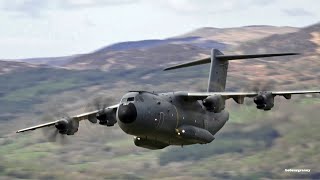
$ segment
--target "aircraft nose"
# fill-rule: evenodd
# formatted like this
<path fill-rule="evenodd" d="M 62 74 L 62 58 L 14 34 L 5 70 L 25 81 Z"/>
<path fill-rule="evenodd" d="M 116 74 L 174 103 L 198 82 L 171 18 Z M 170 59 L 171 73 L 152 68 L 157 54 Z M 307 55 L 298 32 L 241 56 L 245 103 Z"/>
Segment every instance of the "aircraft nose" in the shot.
<path fill-rule="evenodd" d="M 137 111 L 135 105 L 132 103 L 128 103 L 130 104 L 122 104 L 119 106 L 118 113 L 118 117 L 121 122 L 126 123 L 131 123 L 136 120 L 137 115 Z"/>

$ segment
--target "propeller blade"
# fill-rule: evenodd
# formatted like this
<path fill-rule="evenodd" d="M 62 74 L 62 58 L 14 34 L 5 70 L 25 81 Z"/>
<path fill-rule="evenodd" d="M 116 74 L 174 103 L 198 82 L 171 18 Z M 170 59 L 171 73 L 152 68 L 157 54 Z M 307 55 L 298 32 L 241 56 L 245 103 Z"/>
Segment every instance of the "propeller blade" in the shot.
<path fill-rule="evenodd" d="M 54 111 L 50 111 L 51 113 L 46 115 L 41 119 L 41 121 L 46 122 L 57 121 L 56 124 L 56 125 L 51 126 L 43 128 L 42 131 L 43 134 L 45 139 L 49 141 L 49 142 L 56 143 L 63 145 L 68 143 L 67 139 L 67 135 L 59 133 L 59 131 L 56 127 L 56 126 L 59 121 L 56 120 L 59 119 L 57 118 L 63 119 L 61 115 L 62 113 L 57 112 L 59 111 Z M 63 117 L 66 119 L 70 119 L 70 116 L 66 115 Z M 52 116 L 52 112 L 54 112 L 55 115 Z M 57 115 L 55 114 L 59 114 L 60 115 Z"/>
<path fill-rule="evenodd" d="M 54 129 L 52 133 L 49 135 L 48 136 L 48 140 L 51 142 L 56 142 L 57 140 L 57 136 L 59 132 L 58 133 L 58 129 Z"/>
<path fill-rule="evenodd" d="M 59 144 L 64 145 L 72 143 L 71 142 L 71 140 L 70 142 L 68 137 L 67 139 L 67 135 L 61 134 L 58 135 L 58 140 Z"/>

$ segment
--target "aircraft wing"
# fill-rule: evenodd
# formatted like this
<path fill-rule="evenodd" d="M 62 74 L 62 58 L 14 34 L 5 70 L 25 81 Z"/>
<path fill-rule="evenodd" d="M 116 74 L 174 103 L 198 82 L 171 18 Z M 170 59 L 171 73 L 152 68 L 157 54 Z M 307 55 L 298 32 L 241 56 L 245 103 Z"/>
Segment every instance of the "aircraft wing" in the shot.
<path fill-rule="evenodd" d="M 60 120 L 56 120 L 58 121 L 54 121 L 38 125 L 22 129 L 17 131 L 16 133 L 19 133 L 27 131 L 34 130 L 40 128 L 51 126 L 56 125 L 54 124 Z"/>
<path fill-rule="evenodd" d="M 260 95 L 258 94 L 265 91 L 260 91 L 262 92 L 178 92 L 179 96 L 186 97 L 193 99 L 202 100 L 208 97 L 209 96 L 220 95 L 226 99 L 227 99 L 231 98 L 236 99 L 244 97 L 254 97 L 258 95 Z M 320 90 L 296 90 L 292 91 L 266 91 L 268 92 L 275 96 L 277 95 L 282 96 L 283 96 L 288 99 L 290 99 L 291 95 L 296 94 L 303 94 L 320 93 Z"/>
<path fill-rule="evenodd" d="M 78 122 L 84 120 L 90 120 L 90 117 L 95 117 L 97 113 L 101 111 L 102 110 L 95 110 L 93 111 L 92 111 L 84 113 L 70 117 L 67 118 L 69 119 L 73 119 L 71 120 L 76 121 Z M 66 119 L 63 118 L 61 119 L 60 119 L 46 123 L 22 129 L 17 131 L 16 133 L 22 133 L 20 132 L 30 131 L 41 128 L 51 126 L 57 125 L 55 124 Z M 105 108 L 104 110 L 118 108 L 119 104 L 117 104 Z"/>

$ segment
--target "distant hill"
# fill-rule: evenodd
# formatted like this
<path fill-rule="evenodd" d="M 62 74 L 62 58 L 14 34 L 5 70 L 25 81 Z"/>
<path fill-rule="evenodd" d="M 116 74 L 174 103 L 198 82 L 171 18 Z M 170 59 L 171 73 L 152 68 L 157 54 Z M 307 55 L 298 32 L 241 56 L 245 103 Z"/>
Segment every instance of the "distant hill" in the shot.
<path fill-rule="evenodd" d="M 274 35 L 257 40 L 244 43 L 240 46 L 232 50 L 238 53 L 257 53 L 280 52 L 292 52 L 301 53 L 301 55 L 295 56 L 291 56 L 280 58 L 274 58 L 255 60 L 247 60 L 236 62 L 231 64 L 234 76 L 240 75 L 242 72 L 238 70 L 240 66 L 246 69 L 256 67 L 255 73 L 247 75 L 247 78 L 264 79 L 272 79 L 281 84 L 300 84 L 302 88 L 304 83 L 305 86 L 315 86 L 319 84 L 320 70 L 320 53 L 319 49 L 320 45 L 320 24 L 317 24 L 303 28 L 296 32 L 278 35 Z"/>
<path fill-rule="evenodd" d="M 28 63 L 22 62 L 10 61 L 6 61 L 0 60 L 0 75 L 5 74 L 11 73 L 17 71 L 25 71 L 29 69 L 34 69 L 43 67 L 47 67 L 47 65 L 41 65 Z"/>
<path fill-rule="evenodd" d="M 84 55 L 78 57 L 69 62 L 64 66 L 73 69 L 100 69 L 105 71 L 109 71 L 114 69 L 123 70 L 123 71 L 132 69 L 137 68 L 153 68 L 155 64 L 164 65 L 177 62 L 183 60 L 190 60 L 198 56 L 202 53 L 207 53 L 209 48 L 203 48 L 196 46 L 188 44 L 165 44 L 163 45 L 153 46 L 146 49 L 130 49 L 123 51 L 116 51 L 102 50 Z M 216 43 L 216 46 L 212 46 L 219 48 L 223 47 L 220 43 Z"/>
<path fill-rule="evenodd" d="M 52 66 L 63 66 L 70 61 L 76 57 L 81 55 L 71 55 L 71 56 L 53 57 L 44 57 L 36 58 L 18 59 L 4 59 L 4 61 L 11 61 L 24 62 L 34 64 L 46 64 Z"/>
<path fill-rule="evenodd" d="M 301 29 L 295 32 L 284 34 L 277 34 L 254 41 L 250 41 L 245 43 L 240 46 L 240 49 L 246 52 L 253 52 L 282 51 L 288 51 L 306 53 L 305 56 L 308 56 L 315 53 L 317 48 L 320 44 L 319 36 L 320 32 L 320 23 L 313 25 Z"/>
<path fill-rule="evenodd" d="M 123 42 L 108 46 L 91 53 L 76 57 L 65 65 L 66 67 L 76 69 L 95 69 L 110 70 L 114 68 L 119 69 L 132 69 L 135 67 L 151 67 L 154 63 L 166 65 L 173 64 L 179 61 L 187 61 L 197 57 L 201 57 L 205 54 L 209 54 L 211 48 L 216 48 L 222 50 L 226 49 L 242 41 L 255 39 L 265 37 L 272 34 L 280 34 L 297 31 L 297 28 L 289 27 L 257 26 L 253 26 L 251 27 L 227 28 L 222 29 L 214 28 L 202 28 L 178 37 L 161 40 L 150 40 L 127 42 Z"/>
<path fill-rule="evenodd" d="M 177 38 L 170 38 L 161 40 L 159 39 L 154 39 L 137 41 L 133 41 L 117 43 L 109 46 L 107 46 L 99 50 L 94 52 L 94 53 L 98 53 L 102 51 L 120 51 L 136 49 L 147 49 L 159 46 L 171 44 L 189 44 L 205 48 L 209 48 L 213 46 L 216 47 L 224 48 L 224 44 L 220 42 L 212 40 L 201 39 L 200 37 L 194 36 L 187 36 L 189 37 Z"/>
<path fill-rule="evenodd" d="M 186 37 L 195 36 L 203 38 L 209 40 L 213 40 L 226 43 L 226 44 L 239 45 L 243 42 L 244 42 L 256 39 L 260 39 L 271 35 L 278 34 L 283 34 L 295 32 L 299 30 L 299 28 L 285 26 L 281 27 L 273 26 L 258 25 L 256 26 L 248 26 L 232 28 L 216 28 L 208 27 L 200 28 L 190 32 L 178 37 Z"/>
<path fill-rule="evenodd" d="M 14 61 L 20 61 L 39 64 L 47 64 L 53 66 L 60 66 L 75 69 L 94 69 L 109 70 L 114 68 L 119 69 L 119 68 L 130 69 L 137 66 L 141 66 L 145 67 L 155 62 L 163 64 L 174 63 L 180 60 L 187 60 L 209 53 L 208 50 L 212 48 L 217 48 L 221 50 L 227 49 L 232 46 L 237 45 L 242 42 L 262 38 L 274 34 L 283 34 L 297 31 L 299 29 L 292 27 L 257 26 L 244 26 L 246 27 L 228 28 L 201 28 L 183 35 L 165 39 L 155 39 L 136 41 L 122 42 L 106 46 L 88 54 L 77 55 L 62 57 L 39 58 L 19 59 Z"/>

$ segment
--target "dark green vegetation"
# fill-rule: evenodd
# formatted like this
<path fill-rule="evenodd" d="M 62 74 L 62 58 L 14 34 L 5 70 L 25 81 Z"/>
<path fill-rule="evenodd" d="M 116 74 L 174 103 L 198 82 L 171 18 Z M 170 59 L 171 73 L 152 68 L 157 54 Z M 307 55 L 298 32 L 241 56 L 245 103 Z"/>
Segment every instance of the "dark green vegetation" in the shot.
<path fill-rule="evenodd" d="M 149 49 L 133 49 L 129 51 L 99 52 L 75 57 L 79 60 L 66 66 L 71 69 L 38 67 L 34 68 L 24 68 L 0 75 L 0 179 L 195 179 L 247 179 L 268 178 L 272 179 L 287 178 L 307 178 L 320 179 L 319 167 L 320 153 L 319 113 L 320 103 L 319 96 L 312 98 L 296 96 L 289 101 L 277 96 L 275 108 L 269 112 L 258 111 L 252 104 L 239 106 L 229 100 L 228 107 L 231 117 L 224 128 L 216 135 L 216 139 L 211 144 L 180 147 L 170 147 L 163 150 L 155 151 L 135 147 L 131 136 L 124 134 L 117 126 L 109 128 L 84 122 L 81 123 L 79 133 L 68 138 L 69 144 L 49 143 L 40 130 L 24 134 L 15 134 L 14 130 L 38 123 L 42 116 L 49 113 L 45 107 L 54 104 L 62 111 L 66 112 L 70 111 L 83 112 L 82 106 L 88 103 L 92 97 L 109 93 L 115 99 L 119 99 L 124 92 L 132 89 L 159 90 L 163 91 L 178 90 L 190 90 L 197 91 L 206 89 L 208 66 L 201 66 L 173 72 L 163 72 L 159 69 L 171 64 L 190 60 L 209 51 L 187 44 L 163 44 Z M 318 28 L 305 28 L 291 34 L 271 36 L 264 39 L 254 39 L 239 47 L 229 46 L 229 52 L 233 49 L 243 52 L 278 52 L 277 47 L 284 51 L 294 51 L 298 49 L 307 55 L 281 61 L 274 61 L 249 60 L 241 62 L 231 62 L 227 85 L 229 90 L 247 90 L 253 81 L 272 82 L 274 90 L 284 89 L 319 88 L 319 53 L 316 39 L 311 41 L 311 33 L 318 32 Z M 311 173 L 288 173 L 284 170 L 289 168 L 304 168 L 311 169 Z M 282 42 L 289 38 L 293 40 L 287 48 Z M 87 68 L 80 63 L 92 62 Z M 211 37 L 210 32 L 206 32 L 206 36 Z M 229 42 L 236 37 L 226 40 Z"/>
<path fill-rule="evenodd" d="M 14 113 L 21 113 L 30 111 L 33 107 L 29 105 L 40 103 L 44 101 L 47 97 L 54 94 L 58 94 L 63 91 L 79 88 L 90 86 L 103 83 L 108 82 L 105 78 L 106 74 L 105 72 L 97 71 L 80 71 L 60 69 L 46 68 L 36 68 L 38 69 L 33 69 L 5 74 L 0 76 L 0 90 L 1 88 L 0 104 L 6 104 L 6 106 L 0 108 L 0 114 L 12 114 L 12 116 L 17 115 Z"/>

